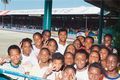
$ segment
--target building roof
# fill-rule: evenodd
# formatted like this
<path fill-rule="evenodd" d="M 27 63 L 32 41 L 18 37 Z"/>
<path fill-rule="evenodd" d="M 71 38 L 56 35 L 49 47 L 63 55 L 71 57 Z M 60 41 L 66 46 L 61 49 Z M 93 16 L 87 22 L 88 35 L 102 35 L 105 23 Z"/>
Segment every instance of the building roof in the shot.
<path fill-rule="evenodd" d="M 98 15 L 100 12 L 100 8 L 96 7 L 90 7 L 80 6 L 82 7 L 68 8 L 56 8 L 52 9 L 52 14 L 55 15 L 80 15 L 87 14 L 85 15 L 89 14 L 87 15 L 91 14 L 95 14 Z M 44 9 L 31 9 L 29 10 L 13 10 L 7 11 L 9 10 L 5 11 L 1 11 L 0 14 L 1 15 L 43 15 L 44 13 Z M 2 13 L 5 12 L 7 13 Z"/>

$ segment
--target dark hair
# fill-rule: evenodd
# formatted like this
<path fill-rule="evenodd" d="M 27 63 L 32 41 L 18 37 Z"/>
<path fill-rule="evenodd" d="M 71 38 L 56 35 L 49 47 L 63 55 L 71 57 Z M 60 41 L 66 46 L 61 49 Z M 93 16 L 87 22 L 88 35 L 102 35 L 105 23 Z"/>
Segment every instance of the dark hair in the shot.
<path fill-rule="evenodd" d="M 105 37 L 110 37 L 112 39 L 113 38 L 111 34 L 105 34 L 104 37 L 105 40 Z"/>
<path fill-rule="evenodd" d="M 109 54 L 108 54 L 107 58 L 110 56 L 116 57 L 117 61 L 118 62 L 119 62 L 119 58 L 117 54 L 111 53 Z"/>
<path fill-rule="evenodd" d="M 29 38 L 26 38 L 22 39 L 21 43 L 20 41 L 21 47 L 23 47 L 23 43 L 26 42 L 28 42 L 32 48 L 32 40 Z"/>
<path fill-rule="evenodd" d="M 50 52 L 48 48 L 43 48 L 39 51 L 41 52 L 43 50 L 47 51 L 50 56 Z"/>
<path fill-rule="evenodd" d="M 43 30 L 42 34 L 43 36 L 46 32 L 50 33 L 50 37 L 51 35 L 51 31 L 49 30 Z"/>
<path fill-rule="evenodd" d="M 88 70 L 89 71 L 91 67 L 94 67 L 100 69 L 102 75 L 102 70 L 103 72 L 101 64 L 96 62 L 91 64 L 90 63 Z"/>
<path fill-rule="evenodd" d="M 19 53 L 21 53 L 21 52 L 20 48 L 16 45 L 12 45 L 10 46 L 9 46 L 7 51 L 8 53 L 8 55 L 10 55 L 10 51 L 11 49 L 15 49 L 18 50 Z"/>
<path fill-rule="evenodd" d="M 75 57 L 76 55 L 77 54 L 85 54 L 87 59 L 89 58 L 89 55 L 87 51 L 83 49 L 79 49 L 81 50 L 76 51 Z"/>
<path fill-rule="evenodd" d="M 52 57 L 52 61 L 57 60 L 61 60 L 63 64 L 64 62 L 64 57 L 61 53 L 57 52 L 53 54 Z"/>
<path fill-rule="evenodd" d="M 90 36 L 87 36 L 85 39 L 85 40 L 89 38 L 90 39 L 92 40 L 92 43 L 94 43 L 94 38 Z"/>
<path fill-rule="evenodd" d="M 91 51 L 92 51 L 94 47 L 98 47 L 100 52 L 100 46 L 98 44 L 94 44 L 93 46 L 92 44 Z"/>
<path fill-rule="evenodd" d="M 82 44 L 80 40 L 79 39 L 75 39 L 73 42 L 74 45 L 75 41 L 79 41 L 80 42 L 80 46 L 82 46 Z"/>
<path fill-rule="evenodd" d="M 76 74 L 76 70 L 74 66 L 72 65 L 68 65 L 62 70 L 64 71 L 69 68 L 73 69 L 73 70 Z"/>
<path fill-rule="evenodd" d="M 60 32 L 66 32 L 67 35 L 67 30 L 65 29 L 59 29 L 58 34 L 58 36 Z"/>
<path fill-rule="evenodd" d="M 98 54 L 99 60 L 100 62 L 100 56 L 99 52 L 95 51 L 91 51 L 89 55 L 90 57 L 91 53 L 93 53 L 94 52 Z"/>
<path fill-rule="evenodd" d="M 41 37 L 42 39 L 42 34 L 38 32 L 37 32 L 33 34 L 33 39 L 35 35 L 37 35 Z"/>
<path fill-rule="evenodd" d="M 48 45 L 50 41 L 51 43 L 51 41 L 55 42 L 56 47 L 56 51 L 58 49 L 58 45 L 55 39 L 51 38 L 48 40 Z"/>
<path fill-rule="evenodd" d="M 74 45 L 73 44 L 69 44 L 69 46 L 68 44 L 64 52 L 65 54 L 67 50 L 70 45 L 71 45 L 75 48 L 75 52 L 76 52 L 76 49 Z M 75 54 L 76 53 L 74 53 L 74 54 Z"/>
<path fill-rule="evenodd" d="M 101 45 L 100 50 L 102 49 L 106 49 L 108 52 L 109 55 L 111 53 L 109 48 L 105 47 L 106 46 L 102 46 Z"/>

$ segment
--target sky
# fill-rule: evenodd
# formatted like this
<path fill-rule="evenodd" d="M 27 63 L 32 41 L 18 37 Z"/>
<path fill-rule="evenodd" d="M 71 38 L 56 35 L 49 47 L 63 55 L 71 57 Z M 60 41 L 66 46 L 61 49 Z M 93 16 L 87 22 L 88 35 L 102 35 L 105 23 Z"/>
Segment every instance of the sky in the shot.
<path fill-rule="evenodd" d="M 22 10 L 25 9 L 23 10 L 30 9 L 43 9 L 44 8 L 44 4 L 45 0 L 10 0 L 10 3 L 8 4 L 6 9 L 9 10 Z M 92 6 L 92 5 L 88 3 L 83 0 L 53 0 L 53 8 L 70 8 L 74 7 L 87 6 Z M 3 10 L 4 9 L 4 5 L 1 1 L 1 0 L 0 1 L 0 10 Z"/>

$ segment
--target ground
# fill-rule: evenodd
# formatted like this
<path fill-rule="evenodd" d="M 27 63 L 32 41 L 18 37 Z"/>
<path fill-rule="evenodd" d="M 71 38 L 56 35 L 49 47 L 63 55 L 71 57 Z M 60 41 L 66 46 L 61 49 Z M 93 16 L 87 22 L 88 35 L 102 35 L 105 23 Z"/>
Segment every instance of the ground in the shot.
<path fill-rule="evenodd" d="M 0 30 L 0 57 L 2 57 L 6 55 L 7 55 L 7 50 L 10 45 L 15 44 L 19 45 L 20 41 L 24 38 L 29 37 L 27 38 L 32 38 L 32 34 L 28 33 L 14 32 L 12 31 Z"/>

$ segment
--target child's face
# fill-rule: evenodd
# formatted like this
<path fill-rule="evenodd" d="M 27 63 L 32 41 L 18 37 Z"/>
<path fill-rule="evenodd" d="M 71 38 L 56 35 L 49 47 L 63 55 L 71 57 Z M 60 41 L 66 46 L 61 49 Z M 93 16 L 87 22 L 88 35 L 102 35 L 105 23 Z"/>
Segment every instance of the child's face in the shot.
<path fill-rule="evenodd" d="M 109 47 L 110 46 L 112 41 L 111 37 L 107 36 L 104 38 L 104 43 L 106 47 Z"/>
<path fill-rule="evenodd" d="M 69 45 L 71 46 L 68 46 L 66 52 L 72 52 L 70 53 L 75 54 L 75 47 L 73 45 Z"/>
<path fill-rule="evenodd" d="M 80 53 L 76 54 L 75 59 L 75 63 L 78 69 L 81 69 L 85 67 L 87 60 L 87 59 L 85 54 L 78 54 Z"/>
<path fill-rule="evenodd" d="M 118 62 L 117 63 L 117 58 L 114 56 L 108 56 L 107 61 L 107 65 L 108 71 L 112 71 L 112 70 L 116 69 Z"/>
<path fill-rule="evenodd" d="M 18 50 L 16 49 L 11 49 L 10 51 L 10 55 L 9 56 L 11 60 L 12 63 L 16 65 L 20 62 L 21 56 Z"/>
<path fill-rule="evenodd" d="M 104 49 L 101 49 L 99 53 L 100 53 L 100 56 L 101 60 L 105 60 L 106 59 L 108 55 L 108 51 L 107 50 L 103 48 Z"/>
<path fill-rule="evenodd" d="M 81 44 L 79 40 L 75 40 L 73 44 L 74 44 L 74 45 L 77 50 L 80 49 Z"/>
<path fill-rule="evenodd" d="M 55 71 L 59 71 L 61 68 L 63 64 L 62 60 L 58 60 L 56 59 L 54 60 L 53 61 L 53 67 Z"/>
<path fill-rule="evenodd" d="M 51 54 L 51 55 L 56 52 L 57 46 L 54 41 L 50 41 L 48 44 L 48 46 L 47 46 Z"/>
<path fill-rule="evenodd" d="M 90 64 L 95 62 L 99 62 L 99 53 L 95 52 L 91 52 L 91 53 L 89 57 L 89 62 Z"/>
<path fill-rule="evenodd" d="M 67 33 L 64 31 L 63 31 L 59 33 L 58 38 L 59 36 L 59 41 L 64 42 L 66 41 L 67 37 Z"/>
<path fill-rule="evenodd" d="M 62 80 L 75 80 L 75 72 L 72 68 L 68 68 L 63 72 L 63 76 Z"/>
<path fill-rule="evenodd" d="M 78 38 L 82 44 L 83 42 L 84 44 L 84 40 L 86 40 L 81 36 L 79 36 Z"/>
<path fill-rule="evenodd" d="M 93 43 L 92 44 L 92 39 L 91 38 L 87 38 L 85 41 L 85 45 L 84 43 L 86 49 L 90 49 L 91 48 Z"/>
<path fill-rule="evenodd" d="M 43 40 L 48 41 L 46 40 L 50 39 L 50 37 L 51 37 L 49 32 L 45 32 L 43 36 Z"/>
<path fill-rule="evenodd" d="M 99 68 L 91 67 L 88 71 L 89 80 L 100 80 L 101 76 L 102 76 L 101 71 Z"/>
<path fill-rule="evenodd" d="M 49 62 L 48 61 L 50 56 L 47 50 L 44 50 L 40 51 L 40 52 L 38 56 L 38 59 L 43 63 Z"/>
<path fill-rule="evenodd" d="M 64 57 L 65 66 L 66 65 L 72 65 L 74 63 L 73 56 L 71 54 L 67 53 Z"/>
<path fill-rule="evenodd" d="M 93 47 L 92 51 L 96 51 L 99 52 L 100 48 L 96 46 L 94 47 Z"/>
<path fill-rule="evenodd" d="M 42 38 L 38 35 L 34 35 L 33 39 L 35 44 L 35 45 L 40 46 L 42 43 Z"/>
<path fill-rule="evenodd" d="M 31 52 L 31 48 L 32 50 L 30 43 L 28 42 L 24 42 L 22 48 L 23 53 L 27 55 L 29 55 Z"/>

